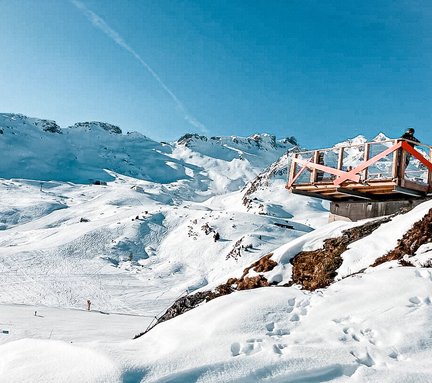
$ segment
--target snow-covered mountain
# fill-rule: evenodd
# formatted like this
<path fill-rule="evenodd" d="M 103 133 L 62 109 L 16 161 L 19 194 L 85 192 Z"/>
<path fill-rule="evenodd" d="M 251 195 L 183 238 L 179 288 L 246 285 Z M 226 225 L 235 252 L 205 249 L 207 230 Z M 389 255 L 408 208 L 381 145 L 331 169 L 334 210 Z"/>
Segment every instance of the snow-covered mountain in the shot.
<path fill-rule="evenodd" d="M 173 144 L 156 142 L 136 132 L 123 134 L 120 128 L 110 124 L 98 122 L 90 122 L 78 123 L 62 129 L 53 121 L 31 118 L 22 115 L 2 113 L 0 117 L 0 150 L 3 155 L 3 160 L 0 165 L 0 175 L 4 178 L 20 178 L 53 181 L 65 181 L 87 184 L 95 180 L 112 181 L 115 177 L 104 170 L 106 169 L 129 177 L 165 184 L 183 180 L 193 181 L 199 192 L 214 188 L 222 192 L 237 190 L 264 167 L 269 165 L 289 149 L 294 148 L 295 138 L 277 141 L 273 135 L 255 135 L 249 138 L 231 137 L 227 138 L 219 137 L 208 138 L 196 135 L 186 135 Z"/>
<path fill-rule="evenodd" d="M 55 122 L 14 115 L 2 114 L 0 144 L 6 153 L 7 163 L 1 165 L 0 206 L 0 257 L 6 283 L 0 286 L 0 302 L 9 303 L 57 305 L 80 308 L 88 296 L 101 308 L 138 314 L 149 310 L 148 305 L 129 292 L 126 299 L 118 291 L 118 284 L 136 284 L 139 290 L 154 280 L 157 287 L 151 295 L 153 300 L 162 293 L 166 300 L 159 300 L 152 312 L 156 314 L 181 293 L 224 280 L 227 270 L 243 267 L 288 238 L 295 238 L 326 221 L 325 210 L 318 201 L 301 212 L 292 200 L 279 204 L 268 201 L 269 214 L 256 214 L 243 205 L 244 186 L 265 168 L 287 151 L 295 148 L 295 138 L 277 141 L 274 137 L 266 134 L 249 137 L 206 137 L 187 134 L 174 143 L 158 143 L 137 133 L 123 135 L 120 128 L 104 123 L 80 123 L 62 130 Z M 241 253 L 241 257 L 229 257 L 232 252 Z M 213 237 L 216 232 L 220 238 L 216 243 Z M 254 249 L 249 251 L 239 249 L 247 246 Z M 300 204 L 306 204 L 302 198 L 296 197 Z M 298 211 L 299 220 L 291 220 Z M 282 183 L 280 194 L 286 194 Z M 12 264 L 19 265 L 18 269 L 11 269 Z M 77 288 L 77 281 L 84 286 Z"/>
<path fill-rule="evenodd" d="M 432 380 L 430 335 L 431 303 L 431 202 L 426 202 L 405 215 L 354 223 L 340 222 L 326 223 L 328 211 L 321 201 L 289 194 L 285 189 L 287 152 L 299 149 L 294 137 L 278 141 L 268 133 L 245 137 L 205 137 L 189 133 L 173 143 L 158 143 L 138 133 L 123 134 L 121 128 L 101 122 L 85 122 L 61 129 L 55 122 L 10 114 L 0 114 L 0 148 L 4 159 L 0 165 L 0 382 L 320 382 L 324 381 L 399 382 Z M 139 339 L 131 340 L 159 319 L 168 317 Z M 362 154 L 354 150 L 347 155 L 354 159 Z M 91 300 L 91 312 L 86 311 L 87 300 Z M 358 136 L 350 142 L 366 140 Z"/>

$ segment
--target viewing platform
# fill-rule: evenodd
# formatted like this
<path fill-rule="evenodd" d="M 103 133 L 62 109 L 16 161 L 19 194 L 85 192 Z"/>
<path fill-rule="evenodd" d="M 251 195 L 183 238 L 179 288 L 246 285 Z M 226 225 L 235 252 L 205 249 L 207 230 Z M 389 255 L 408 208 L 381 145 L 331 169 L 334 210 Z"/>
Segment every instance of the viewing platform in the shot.
<path fill-rule="evenodd" d="M 432 165 L 430 161 L 432 150 L 431 146 L 402 139 L 397 139 L 363 143 L 359 145 L 346 145 L 327 149 L 323 149 L 293 153 L 291 157 L 288 183 L 286 188 L 294 193 L 334 201 L 341 201 L 350 199 L 375 200 L 385 200 L 399 198 L 406 196 L 422 198 L 432 193 Z"/>

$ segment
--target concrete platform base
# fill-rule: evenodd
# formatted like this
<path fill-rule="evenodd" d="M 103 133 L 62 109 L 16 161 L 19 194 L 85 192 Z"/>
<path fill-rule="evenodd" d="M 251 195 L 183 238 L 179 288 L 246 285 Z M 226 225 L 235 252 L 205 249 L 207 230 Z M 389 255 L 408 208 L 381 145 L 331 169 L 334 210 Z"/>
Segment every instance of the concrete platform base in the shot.
<path fill-rule="evenodd" d="M 423 202 L 431 198 L 417 198 L 415 199 L 394 200 L 378 201 L 353 201 L 331 202 L 330 207 L 329 223 L 338 220 L 353 221 L 357 221 L 362 219 L 379 217 L 388 215 L 403 211 L 408 211 Z"/>

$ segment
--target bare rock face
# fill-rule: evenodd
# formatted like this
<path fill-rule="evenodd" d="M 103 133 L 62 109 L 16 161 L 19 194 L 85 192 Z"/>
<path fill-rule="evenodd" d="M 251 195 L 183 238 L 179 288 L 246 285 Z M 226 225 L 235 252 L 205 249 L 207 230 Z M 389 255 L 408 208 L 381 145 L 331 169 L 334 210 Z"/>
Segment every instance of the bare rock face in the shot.
<path fill-rule="evenodd" d="M 266 287 L 270 286 L 268 281 L 264 276 L 260 274 L 260 275 L 252 277 L 246 277 L 241 279 L 237 284 L 237 290 L 247 290 L 262 287 Z"/>
<path fill-rule="evenodd" d="M 246 276 L 249 272 L 251 269 L 256 272 L 258 273 L 271 271 L 272 270 L 276 267 L 278 263 L 270 258 L 273 256 L 273 253 L 269 253 L 255 262 L 250 266 L 244 270 L 242 278 L 246 277 Z"/>
<path fill-rule="evenodd" d="M 247 184 L 243 190 L 244 191 L 243 198 L 243 205 L 250 209 L 254 201 L 253 195 L 259 188 L 268 186 L 270 180 L 274 178 L 286 178 L 289 166 L 287 166 L 290 160 L 290 154 L 294 153 L 299 151 L 299 147 L 295 146 L 289 150 L 276 161 L 267 168 L 262 172 L 256 176 L 257 177 Z M 290 143 L 290 141 L 286 141 Z"/>
<path fill-rule="evenodd" d="M 346 251 L 350 244 L 364 237 L 369 235 L 383 223 L 390 221 L 390 216 L 385 218 L 373 221 L 344 231 L 340 237 L 328 239 L 324 241 L 324 246 L 320 249 L 309 251 L 303 251 L 297 254 L 291 261 L 293 266 L 292 277 L 293 283 L 300 284 L 305 290 L 313 290 L 329 286 L 337 275 L 336 270 L 341 266 L 342 262 L 341 254 Z"/>
<path fill-rule="evenodd" d="M 395 260 L 401 260 L 406 255 L 409 257 L 414 255 L 418 248 L 424 244 L 432 242 L 432 209 L 430 209 L 428 213 L 419 221 L 415 223 L 411 229 L 407 231 L 394 249 L 384 256 L 378 258 L 372 266 L 377 266 L 385 262 Z"/>
<path fill-rule="evenodd" d="M 195 140 L 196 141 L 206 141 L 208 140 L 207 137 L 193 133 L 187 133 L 178 139 L 177 143 L 181 145 L 185 145 L 185 146 L 189 147 L 190 143 Z"/>
<path fill-rule="evenodd" d="M 236 241 L 233 247 L 227 255 L 226 258 L 227 261 L 230 258 L 232 258 L 236 260 L 240 257 L 241 257 L 242 242 L 243 242 L 244 237 L 241 237 L 240 239 Z"/>
<path fill-rule="evenodd" d="M 43 130 L 47 132 L 54 133 L 62 134 L 62 131 L 60 127 L 55 121 L 49 120 L 39 120 L 35 122 L 35 125 L 42 128 Z"/>
<path fill-rule="evenodd" d="M 98 127 L 110 133 L 118 134 L 122 134 L 122 130 L 117 126 L 108 123 L 92 121 L 93 122 L 82 122 L 76 123 L 71 127 L 74 128 L 84 128 L 91 129 L 95 127 Z"/>

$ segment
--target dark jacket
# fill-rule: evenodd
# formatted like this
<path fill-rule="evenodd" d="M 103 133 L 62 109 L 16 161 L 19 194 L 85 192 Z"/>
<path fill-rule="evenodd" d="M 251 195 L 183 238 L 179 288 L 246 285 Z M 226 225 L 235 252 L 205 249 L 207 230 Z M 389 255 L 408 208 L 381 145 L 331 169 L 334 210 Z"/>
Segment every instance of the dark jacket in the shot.
<path fill-rule="evenodd" d="M 406 132 L 400 137 L 400 138 L 412 141 L 419 143 L 421 142 L 416 138 L 415 138 L 413 134 Z M 413 147 L 416 145 L 408 141 L 408 144 Z"/>

